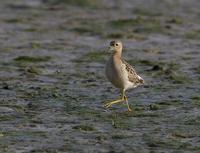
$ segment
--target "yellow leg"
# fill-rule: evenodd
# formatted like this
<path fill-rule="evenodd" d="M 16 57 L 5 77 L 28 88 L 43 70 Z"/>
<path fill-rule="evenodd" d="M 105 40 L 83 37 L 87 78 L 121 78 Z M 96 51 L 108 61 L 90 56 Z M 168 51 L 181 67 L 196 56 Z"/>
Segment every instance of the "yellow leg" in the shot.
<path fill-rule="evenodd" d="M 108 108 L 112 105 L 117 103 L 122 102 L 126 99 L 124 99 L 125 97 L 125 91 L 123 89 L 121 92 L 122 96 L 121 99 L 110 102 L 106 103 L 104 106 L 104 107 Z"/>
<path fill-rule="evenodd" d="M 126 102 L 128 109 L 129 112 L 133 110 L 129 107 L 128 99 L 125 94 L 124 97 L 124 98 Z"/>

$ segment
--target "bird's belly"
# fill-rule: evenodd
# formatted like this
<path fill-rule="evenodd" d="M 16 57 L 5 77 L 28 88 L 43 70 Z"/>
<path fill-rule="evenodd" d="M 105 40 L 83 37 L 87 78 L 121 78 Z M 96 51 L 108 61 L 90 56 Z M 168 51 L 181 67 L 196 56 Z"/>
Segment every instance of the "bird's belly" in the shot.
<path fill-rule="evenodd" d="M 128 81 L 125 81 L 124 88 L 125 90 L 137 87 L 137 85 L 132 82 Z"/>
<path fill-rule="evenodd" d="M 115 86 L 118 88 L 123 88 L 123 84 L 121 80 L 115 78 L 113 79 L 109 79 L 109 78 L 108 76 L 109 81 Z"/>
<path fill-rule="evenodd" d="M 125 70 L 124 72 L 123 69 L 119 69 L 111 68 L 108 67 L 106 74 L 108 79 L 112 84 L 118 88 L 125 89 L 125 90 L 137 87 L 137 85 L 133 82 L 129 81 L 128 74 Z"/>
<path fill-rule="evenodd" d="M 116 72 L 118 71 L 112 68 L 108 67 L 106 69 L 106 75 L 108 79 L 112 84 L 118 88 L 124 88 L 123 85 L 123 78 Z"/>

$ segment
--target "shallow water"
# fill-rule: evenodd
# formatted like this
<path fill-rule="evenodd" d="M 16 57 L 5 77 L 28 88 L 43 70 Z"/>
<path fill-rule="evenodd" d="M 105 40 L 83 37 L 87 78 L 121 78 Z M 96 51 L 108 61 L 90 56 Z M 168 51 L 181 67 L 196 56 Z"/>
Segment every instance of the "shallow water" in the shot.
<path fill-rule="evenodd" d="M 59 0 L 20 0 L 16 1 L 9 0 L 0 2 L 0 123 L 0 152 L 5 153 L 15 152 L 19 153 L 34 152 L 64 152 L 86 152 L 112 153 L 132 152 L 143 153 L 151 152 L 161 153 L 176 152 L 195 153 L 200 152 L 200 83 L 200 45 L 199 40 L 200 36 L 199 11 L 200 6 L 197 0 L 181 1 L 163 0 L 161 4 L 158 0 L 147 1 L 141 0 L 116 1 L 112 0 L 99 2 L 90 0 L 83 1 Z M 134 111 L 129 113 L 125 104 L 114 105 L 111 109 L 102 108 L 105 102 L 119 97 L 119 91 L 110 84 L 105 77 L 104 72 L 105 62 L 109 56 L 105 51 L 109 41 L 114 39 L 121 39 L 124 44 L 124 58 L 133 65 L 137 71 L 146 81 L 146 85 L 127 91 L 129 102 Z"/>

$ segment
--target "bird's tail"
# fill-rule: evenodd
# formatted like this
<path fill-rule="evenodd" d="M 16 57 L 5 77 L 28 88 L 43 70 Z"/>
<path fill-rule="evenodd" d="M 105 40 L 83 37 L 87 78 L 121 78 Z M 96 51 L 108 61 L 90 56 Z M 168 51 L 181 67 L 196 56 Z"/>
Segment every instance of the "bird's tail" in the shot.
<path fill-rule="evenodd" d="M 139 83 L 142 84 L 140 85 L 145 84 L 145 82 L 143 78 L 139 76 L 138 75 L 139 81 Z"/>

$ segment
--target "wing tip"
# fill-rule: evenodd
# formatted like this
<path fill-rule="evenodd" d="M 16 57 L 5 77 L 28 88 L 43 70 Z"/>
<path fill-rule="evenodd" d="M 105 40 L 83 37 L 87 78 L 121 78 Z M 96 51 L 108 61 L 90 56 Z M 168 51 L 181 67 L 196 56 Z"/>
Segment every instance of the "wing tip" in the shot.
<path fill-rule="evenodd" d="M 139 80 L 140 84 L 145 84 L 145 82 L 143 78 L 138 75 Z"/>

